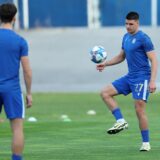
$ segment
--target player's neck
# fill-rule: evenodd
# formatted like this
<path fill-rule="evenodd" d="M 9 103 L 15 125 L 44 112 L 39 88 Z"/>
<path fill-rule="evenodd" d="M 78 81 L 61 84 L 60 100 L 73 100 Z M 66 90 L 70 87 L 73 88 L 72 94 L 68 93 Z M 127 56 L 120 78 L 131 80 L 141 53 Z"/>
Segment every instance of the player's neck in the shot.
<path fill-rule="evenodd" d="M 129 34 L 134 35 L 140 30 L 138 28 L 135 32 Z"/>
<path fill-rule="evenodd" d="M 8 29 L 12 30 L 13 28 L 11 23 L 2 23 L 1 26 L 1 28 Z"/>

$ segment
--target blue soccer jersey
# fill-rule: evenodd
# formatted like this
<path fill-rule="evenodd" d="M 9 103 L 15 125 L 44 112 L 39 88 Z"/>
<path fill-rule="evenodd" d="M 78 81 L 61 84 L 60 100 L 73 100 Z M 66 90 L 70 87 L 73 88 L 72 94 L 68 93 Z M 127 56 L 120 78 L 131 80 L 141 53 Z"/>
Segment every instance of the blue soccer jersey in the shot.
<path fill-rule="evenodd" d="M 27 56 L 28 54 L 28 46 L 26 41 L 20 36 L 13 31 L 9 29 L 0 29 L 0 113 L 3 105 L 6 113 L 7 118 L 11 119 L 18 118 L 24 118 L 25 113 L 23 96 L 21 92 L 19 78 L 19 76 L 20 60 L 22 56 Z"/>
<path fill-rule="evenodd" d="M 154 47 L 150 39 L 146 34 L 141 31 L 138 31 L 136 34 L 132 35 L 128 33 L 124 35 L 122 43 L 122 49 L 124 50 L 128 66 L 129 74 L 132 77 L 139 75 L 150 75 L 151 71 L 147 55 L 146 53 L 151 51 L 154 50 Z"/>
<path fill-rule="evenodd" d="M 18 35 L 13 31 L 9 29 L 0 29 L 0 70 L 0 92 L 3 92 L 9 90 L 13 90 L 20 89 L 19 80 L 19 76 L 20 60 L 21 56 L 27 56 L 28 54 L 28 46 L 26 42 L 23 38 Z"/>

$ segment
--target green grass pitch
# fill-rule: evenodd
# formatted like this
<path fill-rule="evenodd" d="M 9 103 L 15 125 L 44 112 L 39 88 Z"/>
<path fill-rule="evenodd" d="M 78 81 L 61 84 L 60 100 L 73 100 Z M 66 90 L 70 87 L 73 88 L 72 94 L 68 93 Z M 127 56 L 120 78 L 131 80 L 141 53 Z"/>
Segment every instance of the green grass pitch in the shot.
<path fill-rule="evenodd" d="M 152 94 L 147 105 L 147 114 L 149 118 L 150 130 L 150 135 L 152 150 L 149 152 L 139 152 L 139 148 L 141 144 L 141 139 L 136 116 L 134 109 L 133 99 L 129 96 L 125 97 L 121 96 L 116 97 L 122 110 L 123 115 L 129 124 L 129 129 L 122 132 L 116 135 L 110 135 L 106 134 L 106 129 L 110 128 L 115 121 L 110 111 L 106 107 L 97 93 L 38 93 L 33 95 L 34 102 L 31 109 L 26 110 L 26 119 L 32 116 L 37 118 L 38 122 L 29 122 L 25 120 L 25 147 L 24 154 L 25 160 L 136 160 L 158 160 L 160 156 L 160 105 L 160 94 Z M 10 160 L 11 150 L 10 152 L 11 135 L 9 123 L 6 119 L 4 123 L 0 123 L 0 160 Z M 70 122 L 63 122 L 60 115 L 67 114 L 72 121 Z M 87 110 L 95 110 L 97 115 L 87 115 Z M 5 117 L 3 112 L 1 117 Z"/>

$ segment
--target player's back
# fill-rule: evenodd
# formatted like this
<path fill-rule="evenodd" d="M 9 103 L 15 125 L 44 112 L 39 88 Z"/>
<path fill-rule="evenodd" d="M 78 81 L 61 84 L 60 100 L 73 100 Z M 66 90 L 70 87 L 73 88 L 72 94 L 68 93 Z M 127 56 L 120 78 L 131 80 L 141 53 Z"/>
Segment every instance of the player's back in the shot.
<path fill-rule="evenodd" d="M 16 89 L 20 89 L 19 80 L 19 74 L 20 60 L 22 47 L 22 43 L 23 39 L 17 34 L 13 31 L 9 29 L 0 29 L 0 65 L 1 63 L 0 72 L 0 92 L 9 91 L 7 90 Z"/>

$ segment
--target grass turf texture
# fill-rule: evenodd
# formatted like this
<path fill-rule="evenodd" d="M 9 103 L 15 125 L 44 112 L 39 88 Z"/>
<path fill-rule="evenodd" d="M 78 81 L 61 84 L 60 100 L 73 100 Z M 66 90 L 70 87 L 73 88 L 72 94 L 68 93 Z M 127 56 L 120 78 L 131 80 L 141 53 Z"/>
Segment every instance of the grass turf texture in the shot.
<path fill-rule="evenodd" d="M 159 94 L 151 95 L 150 99 L 147 105 L 147 113 L 149 118 L 151 143 L 152 149 L 150 152 L 139 152 L 139 148 L 141 144 L 141 139 L 136 116 L 134 109 L 134 105 L 131 96 L 123 97 L 125 96 L 120 96 L 116 97 L 122 110 L 123 115 L 129 124 L 129 129 L 115 135 L 110 135 L 106 134 L 106 129 L 110 128 L 115 121 L 111 113 L 104 104 L 98 94 L 94 93 L 76 93 L 62 94 L 50 93 L 42 94 L 38 93 L 33 95 L 34 103 L 33 107 L 26 111 L 26 119 L 31 116 L 35 117 L 39 120 L 34 123 L 25 121 L 25 128 L 24 126 L 26 140 L 25 141 L 25 147 L 24 154 L 25 160 L 101 160 L 140 160 L 157 160 L 160 156 L 160 126 L 159 122 L 160 110 L 160 105 Z M 10 130 L 9 123 L 6 119 L 5 122 L 0 124 L 0 160 L 9 160 L 10 154 L 11 133 Z M 67 114 L 72 121 L 70 122 L 63 122 L 60 116 L 63 114 Z M 96 111 L 97 115 L 87 115 L 86 112 L 91 109 Z M 5 117 L 3 112 L 1 117 Z"/>

